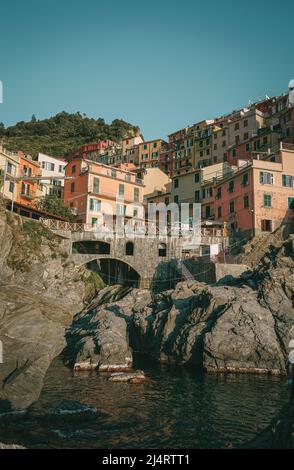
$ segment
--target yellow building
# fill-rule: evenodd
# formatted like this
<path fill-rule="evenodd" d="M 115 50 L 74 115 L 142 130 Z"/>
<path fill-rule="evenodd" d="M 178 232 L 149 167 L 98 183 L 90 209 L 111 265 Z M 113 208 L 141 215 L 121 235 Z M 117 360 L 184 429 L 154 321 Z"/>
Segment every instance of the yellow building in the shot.
<path fill-rule="evenodd" d="M 157 139 L 152 141 L 144 142 L 139 144 L 139 165 L 143 168 L 152 168 L 159 167 L 159 159 L 161 146 L 165 143 L 162 139 Z"/>
<path fill-rule="evenodd" d="M 17 197 L 17 184 L 12 180 L 20 175 L 19 167 L 20 169 L 20 158 L 18 154 L 7 151 L 1 144 L 0 146 L 0 183 L 1 193 L 4 198 L 15 201 Z"/>

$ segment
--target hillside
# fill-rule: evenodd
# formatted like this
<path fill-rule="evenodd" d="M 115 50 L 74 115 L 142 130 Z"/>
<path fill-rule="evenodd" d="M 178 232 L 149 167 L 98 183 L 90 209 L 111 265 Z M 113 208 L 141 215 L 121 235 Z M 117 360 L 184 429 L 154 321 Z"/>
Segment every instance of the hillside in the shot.
<path fill-rule="evenodd" d="M 37 120 L 34 115 L 29 123 L 22 121 L 13 126 L 6 127 L 0 122 L 0 138 L 4 139 L 6 149 L 14 151 L 21 150 L 34 156 L 39 152 L 59 157 L 64 155 L 85 144 L 91 143 L 99 140 L 108 139 L 119 141 L 124 137 L 131 136 L 140 131 L 139 127 L 130 124 L 122 120 L 117 119 L 108 124 L 101 118 L 95 119 L 86 117 L 80 113 L 72 114 L 63 111 L 50 118 L 42 120 Z"/>

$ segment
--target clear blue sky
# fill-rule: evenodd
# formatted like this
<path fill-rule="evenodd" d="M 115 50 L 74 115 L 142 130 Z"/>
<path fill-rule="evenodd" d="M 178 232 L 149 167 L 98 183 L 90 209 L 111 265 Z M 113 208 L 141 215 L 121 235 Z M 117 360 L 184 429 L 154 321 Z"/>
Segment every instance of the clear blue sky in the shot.
<path fill-rule="evenodd" d="M 9 125 L 21 120 L 29 120 L 33 113 L 40 119 L 64 110 L 70 112 L 79 111 L 93 117 L 103 117 L 108 122 L 119 117 L 140 126 L 145 138 L 166 137 L 168 133 L 206 118 L 210 118 L 247 104 L 249 99 L 266 94 L 273 95 L 286 91 L 289 80 L 294 77 L 294 43 L 293 32 L 294 4 L 292 0 L 203 1 L 193 0 L 46 0 L 2 0 L 0 4 L 0 78 L 4 86 L 4 103 L 0 105 L 0 120 Z"/>

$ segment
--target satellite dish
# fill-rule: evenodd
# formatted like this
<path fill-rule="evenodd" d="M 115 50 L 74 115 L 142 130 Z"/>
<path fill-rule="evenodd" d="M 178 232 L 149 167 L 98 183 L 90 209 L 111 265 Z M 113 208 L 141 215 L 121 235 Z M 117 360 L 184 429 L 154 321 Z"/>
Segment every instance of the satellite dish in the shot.
<path fill-rule="evenodd" d="M 288 107 L 290 108 L 294 107 L 294 79 L 292 79 L 289 84 L 289 92 L 288 103 Z"/>

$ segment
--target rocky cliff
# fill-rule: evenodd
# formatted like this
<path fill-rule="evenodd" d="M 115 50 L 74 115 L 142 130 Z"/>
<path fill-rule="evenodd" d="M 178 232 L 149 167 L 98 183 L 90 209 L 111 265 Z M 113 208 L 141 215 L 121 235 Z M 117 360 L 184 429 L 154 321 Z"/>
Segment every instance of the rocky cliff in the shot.
<path fill-rule="evenodd" d="M 0 412 L 24 409 L 37 399 L 42 388 L 44 376 L 54 357 L 61 352 L 65 344 L 64 334 L 65 326 L 70 324 L 74 315 L 83 308 L 85 298 L 93 293 L 91 274 L 84 269 L 77 269 L 67 261 L 65 242 L 45 229 L 37 222 L 24 220 L 19 217 L 6 212 L 0 203 L 0 339 L 3 349 L 3 362 L 0 366 Z"/>
<path fill-rule="evenodd" d="M 132 365 L 134 351 L 162 362 L 170 362 L 203 368 L 211 372 L 235 372 L 284 374 L 290 330 L 294 323 L 294 238 L 290 234 L 285 241 L 271 245 L 262 257 L 253 273 L 237 279 L 230 285 L 208 285 L 195 282 L 179 283 L 175 289 L 159 293 L 117 286 L 101 287 L 93 279 L 94 274 L 84 268 L 78 268 L 68 262 L 66 241 L 54 235 L 36 222 L 24 220 L 8 213 L 0 205 L 0 339 L 3 344 L 4 362 L 0 367 L 0 411 L 19 410 L 25 409 L 38 398 L 45 374 L 54 357 L 62 351 L 66 362 L 77 369 L 128 370 Z"/>
<path fill-rule="evenodd" d="M 106 288 L 89 307 L 76 318 L 67 335 L 69 345 L 65 354 L 76 368 L 98 368 L 103 369 L 115 366 L 128 367 L 131 363 L 132 351 L 139 352 L 162 362 L 172 362 L 203 368 L 212 372 L 235 372 L 285 374 L 285 367 L 290 328 L 294 323 L 294 262 L 293 235 L 278 246 L 271 246 L 251 275 L 234 281 L 233 286 L 220 285 L 210 286 L 195 282 L 181 283 L 173 290 L 153 295 L 149 292 L 134 289 L 122 292 L 119 287 Z"/>

